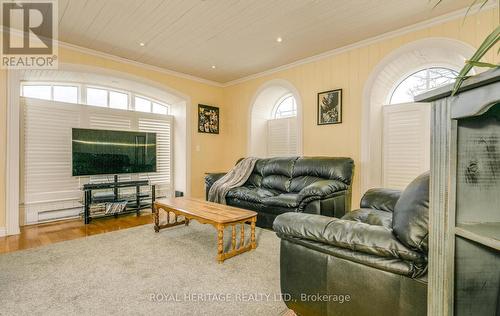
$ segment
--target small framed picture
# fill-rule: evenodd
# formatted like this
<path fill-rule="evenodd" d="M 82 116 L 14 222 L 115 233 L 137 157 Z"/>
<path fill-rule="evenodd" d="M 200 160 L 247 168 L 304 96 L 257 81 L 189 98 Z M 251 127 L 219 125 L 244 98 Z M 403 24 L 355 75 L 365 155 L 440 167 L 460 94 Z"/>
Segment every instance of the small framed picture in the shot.
<path fill-rule="evenodd" d="M 198 132 L 202 133 L 219 134 L 219 109 L 220 108 L 201 104 L 198 104 Z"/>
<path fill-rule="evenodd" d="M 332 90 L 318 93 L 317 125 L 321 125 L 334 124 L 342 123 L 342 89 L 335 89 L 337 90 Z"/>

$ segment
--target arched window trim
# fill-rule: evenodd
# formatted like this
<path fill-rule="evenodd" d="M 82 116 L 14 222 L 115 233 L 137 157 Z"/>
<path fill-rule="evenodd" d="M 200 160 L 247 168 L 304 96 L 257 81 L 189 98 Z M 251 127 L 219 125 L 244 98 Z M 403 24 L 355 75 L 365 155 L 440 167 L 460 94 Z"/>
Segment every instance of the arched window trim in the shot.
<path fill-rule="evenodd" d="M 271 114 L 271 118 L 269 119 L 279 119 L 292 117 L 296 117 L 297 115 L 297 102 L 295 99 L 294 95 L 291 93 L 286 93 L 276 101 L 275 106 L 274 104 Z M 277 117 L 277 113 L 280 105 L 287 99 L 291 97 L 294 101 L 294 115 L 279 117 Z"/>
<path fill-rule="evenodd" d="M 387 96 L 385 102 L 385 104 L 390 104 L 392 97 L 396 90 L 400 85 L 402 83 L 407 79 L 414 74 L 426 69 L 433 68 L 445 68 L 457 72 L 458 74 L 460 70 L 456 65 L 444 63 L 430 63 L 428 64 L 424 64 L 410 70 L 406 72 L 401 76 L 399 80 L 397 80 L 390 90 L 390 91 Z M 475 74 L 474 68 L 472 71 L 471 69 L 471 74 Z"/>

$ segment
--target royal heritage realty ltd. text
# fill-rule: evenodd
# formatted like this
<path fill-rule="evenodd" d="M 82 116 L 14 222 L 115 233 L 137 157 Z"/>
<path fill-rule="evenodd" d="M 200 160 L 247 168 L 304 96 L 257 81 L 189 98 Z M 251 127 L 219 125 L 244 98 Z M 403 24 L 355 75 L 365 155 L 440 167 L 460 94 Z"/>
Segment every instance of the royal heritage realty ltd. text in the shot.
<path fill-rule="evenodd" d="M 287 293 L 173 293 L 160 292 L 149 294 L 149 301 L 157 303 L 176 303 L 189 302 L 193 303 L 214 302 L 245 302 L 249 303 L 254 302 L 279 301 L 285 302 L 290 301 L 319 302 L 331 302 L 343 304 L 343 303 L 351 301 L 351 296 L 348 294 L 323 294 L 319 293 L 309 294 L 301 294 L 297 297 L 293 297 Z"/>

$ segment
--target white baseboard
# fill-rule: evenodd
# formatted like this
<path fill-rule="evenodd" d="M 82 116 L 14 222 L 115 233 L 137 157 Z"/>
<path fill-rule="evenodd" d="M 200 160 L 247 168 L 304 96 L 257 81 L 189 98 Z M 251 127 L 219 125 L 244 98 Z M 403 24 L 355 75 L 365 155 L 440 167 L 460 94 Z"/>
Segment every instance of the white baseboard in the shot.
<path fill-rule="evenodd" d="M 6 236 L 6 228 L 4 227 L 0 227 L 0 237 L 2 237 Z"/>

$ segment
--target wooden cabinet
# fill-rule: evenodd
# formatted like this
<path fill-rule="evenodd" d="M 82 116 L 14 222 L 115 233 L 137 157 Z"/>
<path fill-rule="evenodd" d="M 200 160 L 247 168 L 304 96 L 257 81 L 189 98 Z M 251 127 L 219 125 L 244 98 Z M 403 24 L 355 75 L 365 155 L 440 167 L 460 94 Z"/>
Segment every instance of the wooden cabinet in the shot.
<path fill-rule="evenodd" d="M 451 96 L 451 87 L 444 87 L 419 96 L 418 102 L 432 102 L 431 127 L 431 191 L 430 202 L 428 315 L 500 315 L 500 70 L 496 69 L 468 79 L 456 95 Z"/>

